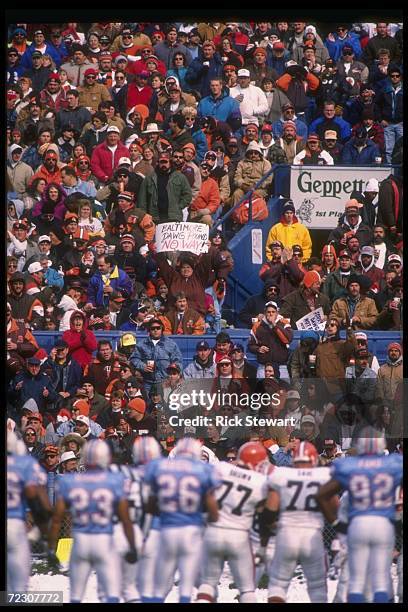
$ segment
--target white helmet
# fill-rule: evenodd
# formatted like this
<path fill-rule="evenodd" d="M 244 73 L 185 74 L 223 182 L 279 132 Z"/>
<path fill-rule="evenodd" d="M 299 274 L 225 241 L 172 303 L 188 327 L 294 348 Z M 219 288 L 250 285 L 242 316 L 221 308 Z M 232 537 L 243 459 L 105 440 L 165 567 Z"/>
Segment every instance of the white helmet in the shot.
<path fill-rule="evenodd" d="M 379 455 L 383 454 L 386 449 L 386 441 L 383 435 L 378 431 L 373 428 L 368 426 L 363 429 L 360 433 L 356 443 L 356 447 L 358 455 Z"/>
<path fill-rule="evenodd" d="M 200 441 L 196 439 L 190 437 L 186 437 L 180 439 L 177 443 L 174 449 L 174 456 L 186 455 L 192 458 L 200 460 L 201 458 L 202 445 Z"/>
<path fill-rule="evenodd" d="M 162 456 L 161 448 L 159 443 L 154 437 L 150 436 L 142 436 L 135 439 L 132 450 L 132 455 L 133 461 L 135 465 L 146 464 L 149 462 Z"/>
<path fill-rule="evenodd" d="M 18 438 L 15 432 L 8 430 L 7 433 L 7 453 L 10 454 L 17 454 L 18 444 Z"/>
<path fill-rule="evenodd" d="M 111 461 L 111 452 L 109 447 L 107 443 L 103 440 L 98 439 L 94 439 L 89 441 L 85 444 L 83 458 L 84 458 L 84 462 L 87 467 L 93 467 L 106 468 L 110 465 Z"/>

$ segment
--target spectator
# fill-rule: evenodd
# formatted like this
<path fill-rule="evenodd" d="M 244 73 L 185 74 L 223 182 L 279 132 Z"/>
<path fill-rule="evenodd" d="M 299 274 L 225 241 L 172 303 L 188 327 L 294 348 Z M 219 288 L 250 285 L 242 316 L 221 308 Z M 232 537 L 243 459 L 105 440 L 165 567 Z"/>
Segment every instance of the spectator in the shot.
<path fill-rule="evenodd" d="M 180 52 L 184 54 L 186 58 L 186 65 L 189 66 L 192 61 L 192 57 L 188 48 L 184 45 L 177 42 L 177 29 L 174 24 L 170 24 L 167 29 L 166 34 L 166 39 L 162 42 L 155 45 L 154 50 L 157 57 L 164 63 L 167 70 L 171 68 L 173 64 L 173 60 L 175 55 Z"/>
<path fill-rule="evenodd" d="M 132 283 L 129 277 L 123 270 L 119 269 L 112 257 L 106 255 L 102 255 L 97 257 L 98 272 L 93 275 L 90 279 L 88 289 L 88 305 L 97 306 L 103 306 L 107 307 L 109 302 L 109 294 L 115 291 L 119 291 L 126 297 L 130 297 L 132 293 Z"/>
<path fill-rule="evenodd" d="M 248 191 L 252 189 L 257 182 L 266 174 L 271 170 L 271 164 L 263 158 L 262 150 L 256 142 L 250 142 L 245 153 L 245 158 L 238 163 L 234 178 L 235 191 L 232 195 L 232 202 L 234 206 Z M 253 192 L 253 196 L 257 196 L 266 199 L 268 191 L 268 188 L 272 181 L 273 176 L 271 173 L 268 178 Z"/>
<path fill-rule="evenodd" d="M 320 84 L 319 78 L 292 60 L 289 60 L 286 64 L 286 68 L 284 73 L 276 82 L 277 87 L 283 90 L 289 99 L 294 104 L 296 115 L 301 118 L 304 118 L 309 105 L 309 92 L 313 95 L 317 90 Z"/>
<path fill-rule="evenodd" d="M 373 64 L 379 53 L 380 49 L 385 49 L 389 51 L 391 61 L 398 63 L 400 59 L 400 53 L 397 40 L 388 34 L 388 25 L 386 22 L 376 23 L 376 35 L 370 38 L 364 49 L 362 59 L 369 67 Z"/>
<path fill-rule="evenodd" d="M 171 166 L 170 155 L 167 153 L 161 153 L 158 162 L 157 171 L 144 179 L 138 197 L 138 205 L 144 211 L 150 214 L 156 223 L 161 223 L 169 221 L 182 221 L 182 210 L 190 204 L 192 195 L 191 188 L 185 176 L 177 170 L 173 170 Z"/>
<path fill-rule="evenodd" d="M 272 301 L 265 304 L 264 313 L 264 318 L 259 322 L 254 324 L 252 328 L 248 344 L 248 350 L 252 353 L 256 354 L 258 363 L 257 378 L 264 378 L 264 367 L 266 362 L 272 362 L 275 372 L 281 375 L 284 374 L 283 365 L 287 363 L 288 355 L 289 355 L 287 346 L 291 342 L 293 335 L 289 321 L 280 314 L 276 303 Z"/>
<path fill-rule="evenodd" d="M 281 117 L 275 121 L 272 125 L 273 135 L 277 138 L 282 136 L 284 132 L 284 128 L 288 125 L 289 122 L 293 123 L 295 127 L 295 135 L 305 140 L 307 136 L 307 125 L 300 119 L 296 116 L 295 112 L 295 108 L 292 102 L 284 104 L 281 108 Z"/>
<path fill-rule="evenodd" d="M 268 109 L 268 104 L 265 95 L 260 88 L 250 84 L 250 73 L 248 69 L 241 68 L 238 72 L 238 85 L 230 89 L 230 95 L 239 102 L 242 119 L 242 125 L 244 126 L 250 123 L 254 123 L 259 126 L 259 116 L 267 113 Z"/>
<path fill-rule="evenodd" d="M 355 364 L 347 366 L 345 375 L 346 391 L 347 393 L 354 394 L 360 397 L 365 405 L 369 405 L 375 400 L 375 395 L 377 375 L 368 365 L 368 351 L 364 348 L 360 348 L 355 351 Z"/>
<path fill-rule="evenodd" d="M 303 261 L 307 261 L 310 257 L 312 252 L 312 241 L 308 229 L 302 224 L 298 220 L 295 213 L 295 207 L 292 200 L 288 199 L 283 205 L 281 219 L 279 223 L 274 225 L 269 232 L 266 242 L 266 256 L 270 255 L 270 243 L 279 241 L 283 244 L 285 248 L 290 248 L 296 245 L 300 245 L 303 250 Z"/>
<path fill-rule="evenodd" d="M 164 314 L 169 324 L 172 334 L 204 335 L 205 331 L 204 319 L 198 312 L 189 307 L 188 301 L 185 293 L 181 291 L 175 297 L 174 307 L 169 310 Z"/>
<path fill-rule="evenodd" d="M 360 128 L 355 134 L 344 146 L 342 154 L 342 163 L 349 166 L 372 165 L 381 163 L 382 159 L 380 149 L 372 140 L 368 138 L 367 132 L 364 128 Z"/>
<path fill-rule="evenodd" d="M 331 231 L 328 238 L 328 242 L 333 242 L 338 244 L 340 248 L 345 247 L 348 237 L 353 236 L 357 237 L 360 245 L 365 246 L 371 244 L 372 240 L 372 230 L 369 226 L 362 223 L 360 212 L 357 200 L 351 199 L 346 202 L 345 207 L 345 215 L 343 223 L 339 224 L 338 227 Z"/>
<path fill-rule="evenodd" d="M 352 271 L 352 263 L 351 254 L 346 250 L 344 249 L 340 251 L 338 261 L 339 261 L 339 265 L 338 269 L 335 269 L 326 276 L 322 286 L 322 291 L 329 299 L 332 304 L 337 298 L 346 296 L 347 292 L 347 286 L 348 280 Z M 322 250 L 329 249 L 334 251 L 334 247 L 332 245 L 328 245 Z M 324 253 L 323 257 L 327 257 L 328 254 Z M 334 261 L 334 254 L 333 256 L 332 255 Z"/>
<path fill-rule="evenodd" d="M 32 239 L 28 237 L 29 230 L 30 228 L 25 219 L 14 221 L 12 228 L 12 232 L 8 231 L 8 238 L 10 239 L 10 243 L 7 249 L 7 255 L 11 256 L 14 255 L 18 260 L 17 270 L 21 272 L 24 268 L 27 261 L 28 261 L 34 256 L 39 256 L 39 251 L 38 246 Z"/>
<path fill-rule="evenodd" d="M 333 304 L 330 316 L 338 319 L 343 328 L 352 325 L 356 329 L 369 329 L 374 327 L 378 313 L 374 300 L 368 297 L 361 295 L 361 276 L 355 274 L 351 274 L 347 283 L 347 296 L 336 299 Z"/>
<path fill-rule="evenodd" d="M 78 310 L 73 312 L 70 319 L 70 329 L 64 332 L 62 338 L 69 345 L 69 354 L 74 360 L 78 362 L 82 369 L 92 361 L 92 353 L 96 350 L 97 346 L 96 338 L 93 333 L 87 329 L 87 323 L 86 318 L 83 312 Z"/>
<path fill-rule="evenodd" d="M 239 323 L 240 327 L 252 328 L 252 326 L 255 322 L 256 318 L 259 322 L 263 317 L 265 305 L 268 301 L 275 301 L 279 308 L 280 304 L 279 293 L 279 287 L 274 280 L 266 280 L 262 293 L 249 297 L 245 303 L 239 314 Z"/>
<path fill-rule="evenodd" d="M 33 175 L 33 169 L 26 163 L 22 161 L 23 148 L 17 144 L 12 144 L 9 149 L 7 164 L 7 173 L 13 185 L 14 190 L 19 198 L 25 197 L 28 195 L 27 190 Z"/>
<path fill-rule="evenodd" d="M 398 66 L 390 65 L 388 69 L 388 74 L 389 78 L 380 95 L 378 101 L 381 119 L 381 124 L 384 128 L 384 135 L 386 159 L 386 163 L 391 163 L 391 157 L 396 141 L 403 136 L 402 110 L 403 106 L 403 96 L 402 71 Z"/>
<path fill-rule="evenodd" d="M 296 155 L 293 160 L 293 165 L 333 165 L 334 163 L 333 159 L 329 153 L 321 147 L 319 136 L 316 134 L 310 133 L 307 139 L 305 148 Z"/>
<path fill-rule="evenodd" d="M 39 347 L 36 340 L 30 331 L 25 327 L 24 323 L 13 318 L 11 305 L 8 301 L 6 311 L 7 335 L 7 366 L 13 374 L 17 373 L 24 367 L 26 359 L 34 356 Z"/>
<path fill-rule="evenodd" d="M 29 455 L 38 460 L 40 459 L 43 453 L 44 449 L 44 444 L 39 441 L 37 433 L 33 426 L 27 425 L 23 432 L 23 441 Z"/>
<path fill-rule="evenodd" d="M 349 31 L 348 27 L 344 23 L 337 25 L 336 33 L 330 32 L 325 40 L 325 44 L 329 52 L 331 58 L 336 62 L 339 60 L 344 46 L 351 46 L 357 59 L 360 59 L 361 53 L 361 47 L 359 39 L 355 33 Z"/>
<path fill-rule="evenodd" d="M 387 230 L 387 235 L 396 248 L 400 248 L 402 244 L 402 222 L 403 212 L 402 181 L 400 177 L 391 174 L 388 178 L 381 182 L 379 189 L 378 200 L 378 205 L 377 222 L 383 224 Z"/>
<path fill-rule="evenodd" d="M 61 65 L 61 69 L 65 70 L 68 76 L 70 83 L 76 87 L 83 86 L 85 79 L 85 71 L 92 67 L 93 63 L 89 60 L 88 60 L 85 52 L 87 48 L 75 42 L 70 48 L 71 60 Z"/>
<path fill-rule="evenodd" d="M 55 129 L 58 133 L 62 133 L 65 129 L 70 128 L 74 129 L 76 133 L 81 133 L 85 125 L 90 122 L 92 116 L 89 110 L 80 104 L 79 97 L 79 91 L 72 89 L 66 93 L 66 107 L 61 108 L 56 114 L 55 121 Z"/>
<path fill-rule="evenodd" d="M 54 390 L 50 378 L 45 372 L 41 372 L 41 360 L 35 357 L 29 357 L 26 361 L 25 369 L 18 373 L 12 381 L 9 390 L 9 397 L 10 401 L 15 407 L 18 416 L 19 415 L 21 406 L 31 398 L 35 401 L 41 414 L 45 414 L 49 410 L 53 410 L 53 403 L 57 400 L 57 395 Z"/>
<path fill-rule="evenodd" d="M 242 119 L 238 101 L 234 100 L 228 93 L 227 88 L 223 86 L 222 78 L 210 79 L 210 87 L 211 93 L 207 96 L 202 98 L 198 105 L 198 119 L 209 116 L 221 121 L 227 122 L 233 132 L 238 132 L 242 123 Z"/>
<path fill-rule="evenodd" d="M 319 344 L 320 337 L 317 331 L 311 330 L 302 330 L 301 332 L 299 345 L 294 350 L 290 357 L 288 365 L 288 369 L 293 386 L 299 391 L 301 390 L 305 379 L 314 378 L 316 377 L 316 359 L 314 353 Z"/>
<path fill-rule="evenodd" d="M 188 364 L 184 371 L 184 378 L 214 378 L 216 369 L 212 351 L 207 341 L 203 340 L 196 344 L 196 353 L 193 358 L 192 362 Z"/>
<path fill-rule="evenodd" d="M 147 338 L 142 338 L 135 347 L 130 359 L 130 363 L 136 368 L 140 369 L 143 373 L 144 386 L 147 393 L 154 383 L 162 382 L 167 377 L 167 367 L 172 363 L 176 363 L 182 370 L 182 356 L 180 350 L 175 341 L 163 335 L 164 327 L 162 320 L 152 318 L 150 322 L 149 327 L 149 334 Z"/>
<path fill-rule="evenodd" d="M 360 266 L 359 271 L 371 281 L 371 285 L 379 288 L 383 285 L 384 272 L 375 265 L 375 252 L 374 247 L 370 246 L 366 246 L 361 248 L 360 255 Z"/>
<path fill-rule="evenodd" d="M 189 63 L 185 78 L 186 82 L 190 89 L 197 90 L 202 98 L 210 95 L 211 91 L 211 81 L 216 78 L 221 77 L 223 73 L 223 63 L 219 54 L 216 50 L 215 44 L 210 40 L 205 40 L 197 57 Z"/>
<path fill-rule="evenodd" d="M 129 157 L 129 150 L 120 142 L 120 131 L 118 127 L 112 125 L 107 128 L 105 141 L 95 147 L 92 153 L 91 160 L 91 169 L 95 176 L 102 184 L 106 184 L 112 177 L 116 168 L 119 164 L 119 160 L 124 157 Z"/>
<path fill-rule="evenodd" d="M 343 145 L 338 142 L 337 134 L 335 130 L 326 130 L 324 133 L 324 137 L 322 141 L 322 150 L 327 152 L 333 160 L 333 164 L 337 165 L 342 163 L 342 159 Z"/>
<path fill-rule="evenodd" d="M 387 361 L 379 368 L 376 389 L 376 396 L 383 404 L 388 406 L 392 409 L 394 409 L 398 387 L 403 384 L 403 354 L 401 344 L 397 342 L 391 342 L 387 348 Z"/>
<path fill-rule="evenodd" d="M 385 232 L 385 228 L 383 225 L 377 223 L 373 227 L 374 244 L 375 254 L 375 263 L 376 267 L 382 270 L 386 270 L 386 264 L 388 260 L 389 256 L 393 251 L 392 245 L 386 240 Z"/>
<path fill-rule="evenodd" d="M 329 300 L 324 294 L 320 292 L 321 279 L 319 273 L 314 270 L 306 272 L 300 287 L 283 298 L 282 303 L 281 313 L 283 317 L 290 319 L 292 328 L 296 330 L 296 322 L 307 314 L 321 307 L 324 315 L 328 316 L 330 309 L 330 304 Z"/>
<path fill-rule="evenodd" d="M 336 131 L 338 139 L 342 144 L 349 139 L 351 134 L 351 125 L 338 116 L 335 116 L 335 109 L 336 105 L 334 101 L 330 100 L 325 100 L 323 108 L 323 114 L 312 122 L 309 126 L 309 134 L 316 133 L 323 139 L 324 133 L 328 130 L 332 130 Z"/>
<path fill-rule="evenodd" d="M 56 392 L 59 396 L 58 401 L 59 406 L 69 399 L 75 396 L 75 394 L 80 385 L 82 376 L 82 370 L 79 364 L 68 354 L 69 350 L 69 346 L 65 340 L 58 339 L 51 350 L 45 365 L 49 367 L 51 381 Z"/>
<path fill-rule="evenodd" d="M 270 260 L 262 266 L 259 273 L 261 280 L 265 282 L 273 281 L 279 288 L 279 294 L 281 300 L 289 293 L 298 287 L 303 278 L 304 273 L 300 268 L 297 262 L 293 257 L 293 251 L 289 249 L 284 249 L 283 244 L 279 241 L 275 241 L 269 244 L 270 252 Z M 268 251 L 266 255 L 268 260 Z"/>
<path fill-rule="evenodd" d="M 213 224 L 213 216 L 216 212 L 220 204 L 220 194 L 217 181 L 210 177 L 210 165 L 205 161 L 200 164 L 201 182 L 201 188 L 196 198 L 194 198 L 189 207 L 189 220 L 196 222 L 205 223 L 211 227 Z"/>

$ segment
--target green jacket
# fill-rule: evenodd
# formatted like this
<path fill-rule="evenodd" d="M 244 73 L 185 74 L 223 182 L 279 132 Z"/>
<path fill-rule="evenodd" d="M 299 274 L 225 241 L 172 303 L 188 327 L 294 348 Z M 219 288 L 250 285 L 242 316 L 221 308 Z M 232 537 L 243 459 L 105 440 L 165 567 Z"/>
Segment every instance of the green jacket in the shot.
<path fill-rule="evenodd" d="M 179 222 L 183 220 L 182 209 L 190 205 L 192 198 L 192 191 L 187 179 L 180 171 L 172 171 L 167 186 L 168 199 L 169 203 L 168 212 L 168 219 L 162 221 L 170 221 Z M 158 206 L 158 198 L 157 175 L 155 172 L 145 178 L 141 184 L 137 199 L 138 207 L 147 213 L 151 215 L 156 223 L 160 222 Z"/>

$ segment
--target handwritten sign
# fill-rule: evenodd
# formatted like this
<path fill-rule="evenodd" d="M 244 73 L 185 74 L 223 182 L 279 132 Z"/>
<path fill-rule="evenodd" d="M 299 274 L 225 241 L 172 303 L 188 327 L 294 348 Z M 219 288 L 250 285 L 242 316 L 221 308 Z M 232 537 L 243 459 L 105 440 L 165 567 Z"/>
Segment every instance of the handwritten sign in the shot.
<path fill-rule="evenodd" d="M 205 224 L 186 222 L 170 222 L 166 223 L 158 224 L 156 228 L 156 240 L 157 252 L 176 251 L 187 251 L 196 254 L 204 253 L 208 252 L 207 242 L 209 238 L 209 226 Z"/>
<path fill-rule="evenodd" d="M 325 329 L 325 324 L 324 315 L 322 307 L 319 308 L 309 313 L 297 321 L 296 324 L 298 330 L 310 330 L 321 331 Z"/>

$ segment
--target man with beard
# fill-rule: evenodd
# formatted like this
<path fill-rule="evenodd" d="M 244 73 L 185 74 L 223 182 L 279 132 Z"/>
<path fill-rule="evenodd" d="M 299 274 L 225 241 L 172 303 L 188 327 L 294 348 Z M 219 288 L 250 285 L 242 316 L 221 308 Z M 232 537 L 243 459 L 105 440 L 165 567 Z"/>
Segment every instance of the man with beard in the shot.
<path fill-rule="evenodd" d="M 347 287 L 347 296 L 336 299 L 331 309 L 330 317 L 338 319 L 341 323 L 342 328 L 352 326 L 356 329 L 370 329 L 376 324 L 376 320 L 378 316 L 378 312 L 374 300 L 361 294 L 361 289 L 362 277 L 356 274 L 351 274 L 348 280 Z"/>
<path fill-rule="evenodd" d="M 296 322 L 307 314 L 321 307 L 324 315 L 328 315 L 330 311 L 330 303 L 328 298 L 320 291 L 321 279 L 319 273 L 315 270 L 309 270 L 304 276 L 299 288 L 286 296 L 283 300 L 281 311 L 281 315 L 285 318 L 290 318 L 292 329 L 297 329 Z"/>
<path fill-rule="evenodd" d="M 45 151 L 43 158 L 43 162 L 32 178 L 32 182 L 37 178 L 43 178 L 48 184 L 54 182 L 61 186 L 62 180 L 61 175 L 61 171 L 59 167 L 58 156 L 56 152 L 50 148 Z"/>
<path fill-rule="evenodd" d="M 117 194 L 117 205 L 109 214 L 105 222 L 104 228 L 107 233 L 111 233 L 113 227 L 118 225 L 118 216 L 123 215 L 128 232 L 134 235 L 137 248 L 139 248 L 144 244 L 153 241 L 155 230 L 155 225 L 150 214 L 136 207 L 133 194 L 128 191 L 123 191 Z"/>
<path fill-rule="evenodd" d="M 375 259 L 375 263 L 376 267 L 382 270 L 386 267 L 386 262 L 388 261 L 388 257 L 394 252 L 394 250 L 386 239 L 385 231 L 385 227 L 380 224 L 375 224 L 373 231 L 374 241 Z"/>
<path fill-rule="evenodd" d="M 298 154 L 305 148 L 305 140 L 299 136 L 297 136 L 296 126 L 295 122 L 291 120 L 286 120 L 283 125 L 283 132 L 281 137 L 276 138 L 274 147 L 280 147 L 284 153 L 288 164 L 292 164 L 295 157 Z"/>
<path fill-rule="evenodd" d="M 341 160 L 343 148 L 342 144 L 338 142 L 337 133 L 335 130 L 326 130 L 324 133 L 324 137 L 322 143 L 322 148 L 329 153 L 332 158 L 335 165 L 341 164 Z"/>
<path fill-rule="evenodd" d="M 42 302 L 38 299 L 36 295 L 30 295 L 26 293 L 26 283 L 25 276 L 20 272 L 14 272 L 9 282 L 10 292 L 7 298 L 11 308 L 12 317 L 18 321 L 30 324 L 40 322 L 44 315 L 44 308 Z"/>
<path fill-rule="evenodd" d="M 352 235 L 357 237 L 361 246 L 365 246 L 372 243 L 372 229 L 367 225 L 363 223 L 360 215 L 359 206 L 357 200 L 351 199 L 346 202 L 345 207 L 345 214 L 344 221 L 337 226 L 334 230 L 332 230 L 328 238 L 328 242 L 333 242 L 342 248 L 346 246 L 347 238 Z"/>
<path fill-rule="evenodd" d="M 387 361 L 379 368 L 377 382 L 376 395 L 386 406 L 393 406 L 394 404 L 398 386 L 403 383 L 403 357 L 401 344 L 397 342 L 391 342 L 387 348 Z"/>
<path fill-rule="evenodd" d="M 361 268 L 360 273 L 368 277 L 371 281 L 371 286 L 375 285 L 378 291 L 383 284 L 384 274 L 383 270 L 379 269 L 375 264 L 375 252 L 374 247 L 370 246 L 364 246 L 361 250 L 359 259 Z"/>
<path fill-rule="evenodd" d="M 328 274 L 325 279 L 322 286 L 322 291 L 329 299 L 331 304 L 338 298 L 346 295 L 347 293 L 346 287 L 347 287 L 348 280 L 352 271 L 352 262 L 351 255 L 347 250 L 343 249 L 339 254 L 339 268 Z M 330 244 L 330 248 L 333 249 L 333 248 Z"/>
<path fill-rule="evenodd" d="M 271 300 L 275 301 L 279 308 L 281 304 L 279 296 L 279 286 L 277 285 L 277 281 L 271 280 L 266 280 L 263 290 L 260 294 L 252 296 L 247 300 L 239 314 L 239 326 L 242 327 L 251 328 L 256 317 L 259 321 L 263 318 L 263 314 L 266 303 Z"/>

